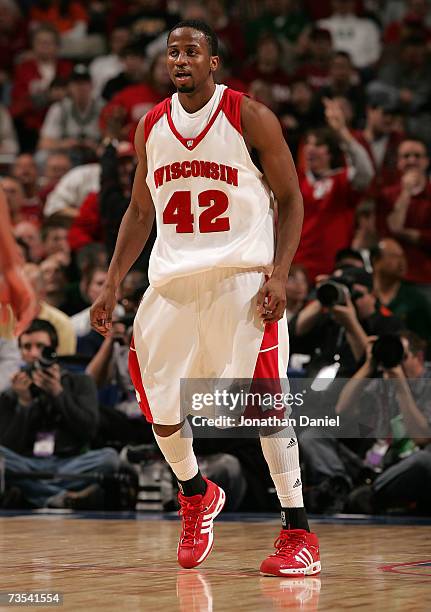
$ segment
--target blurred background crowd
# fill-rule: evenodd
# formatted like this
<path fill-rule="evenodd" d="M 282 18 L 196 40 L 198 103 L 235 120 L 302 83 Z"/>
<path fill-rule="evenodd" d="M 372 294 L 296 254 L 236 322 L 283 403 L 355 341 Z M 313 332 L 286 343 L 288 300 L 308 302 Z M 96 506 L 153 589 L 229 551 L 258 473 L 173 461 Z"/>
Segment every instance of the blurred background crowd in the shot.
<path fill-rule="evenodd" d="M 25 271 L 38 297 L 39 312 L 31 327 L 17 341 L 0 339 L 0 454 L 7 471 L 1 499 L 3 507 L 106 508 L 174 508 L 173 479 L 152 444 L 152 433 L 139 411 L 126 365 L 131 322 L 148 283 L 147 266 L 156 230 L 121 287 L 111 336 L 105 339 L 90 329 L 89 309 L 101 290 L 123 214 L 128 205 L 136 159 L 132 140 L 138 122 L 152 106 L 173 93 L 165 65 L 166 32 L 180 19 L 203 19 L 219 34 L 221 63 L 216 79 L 268 105 L 278 117 L 296 163 L 305 209 L 303 233 L 287 287 L 287 310 L 291 343 L 290 378 L 328 379 L 316 404 L 327 406 L 329 413 L 356 416 L 368 406 L 375 418 L 364 439 L 328 435 L 318 439 L 301 431 L 305 500 L 311 512 L 415 512 L 431 514 L 431 394 L 428 389 L 431 328 L 431 185 L 429 179 L 429 150 L 431 143 L 431 3 L 427 0 L 188 0 L 86 0 L 0 0 L 0 183 L 6 195 L 16 238 L 25 261 Z M 277 507 L 276 497 L 256 439 L 195 440 L 203 471 L 232 494 L 230 509 L 272 510 Z"/>

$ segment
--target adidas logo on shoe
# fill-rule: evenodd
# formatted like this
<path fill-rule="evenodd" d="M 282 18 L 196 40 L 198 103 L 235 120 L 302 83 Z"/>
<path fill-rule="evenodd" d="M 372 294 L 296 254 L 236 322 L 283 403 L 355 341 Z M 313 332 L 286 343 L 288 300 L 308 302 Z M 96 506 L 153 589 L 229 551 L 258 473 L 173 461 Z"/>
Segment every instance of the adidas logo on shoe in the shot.
<path fill-rule="evenodd" d="M 301 480 L 298 478 L 293 486 L 293 488 L 296 488 L 302 485 Z"/>

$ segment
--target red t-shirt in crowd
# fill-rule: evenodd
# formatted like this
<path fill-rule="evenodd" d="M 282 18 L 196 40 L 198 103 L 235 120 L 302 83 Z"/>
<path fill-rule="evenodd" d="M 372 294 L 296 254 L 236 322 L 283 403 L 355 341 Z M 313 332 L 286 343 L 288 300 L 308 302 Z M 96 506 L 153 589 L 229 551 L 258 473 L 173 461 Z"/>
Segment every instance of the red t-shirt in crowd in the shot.
<path fill-rule="evenodd" d="M 10 108 L 11 113 L 14 118 L 20 118 L 27 128 L 35 130 L 40 130 L 49 105 L 39 108 L 32 97 L 39 93 L 41 88 L 45 92 L 47 88 L 41 85 L 41 76 L 37 62 L 32 59 L 23 62 L 16 67 L 12 89 L 12 100 Z M 56 73 L 54 78 L 59 77 L 65 79 L 69 76 L 73 65 L 67 60 L 57 60 Z"/>
<path fill-rule="evenodd" d="M 424 190 L 420 193 L 412 197 L 407 212 L 404 225 L 405 229 L 415 229 L 420 231 L 419 244 L 411 244 L 396 235 L 392 236 L 402 244 L 407 258 L 408 268 L 406 280 L 416 283 L 431 284 L 431 182 L 428 183 Z M 391 232 L 387 225 L 387 219 L 400 195 L 401 191 L 401 183 L 384 189 L 377 204 L 377 222 L 380 236 L 390 236 Z"/>
<path fill-rule="evenodd" d="M 103 109 L 101 115 L 101 126 L 103 131 L 106 124 L 106 119 L 113 108 L 120 106 L 125 109 L 127 113 L 126 117 L 126 121 L 129 125 L 129 140 L 133 142 L 135 132 L 140 119 L 158 103 L 162 101 L 166 96 L 166 92 L 162 94 L 149 85 L 144 84 L 130 86 L 117 93 Z"/>
<path fill-rule="evenodd" d="M 309 172 L 299 172 L 299 182 L 304 202 L 304 220 L 300 243 L 293 262 L 302 265 L 307 269 L 310 281 L 314 282 L 316 276 L 320 274 L 329 274 L 333 271 L 336 251 L 350 245 L 353 233 L 354 207 L 357 200 L 357 194 L 352 188 L 348 168 L 334 170 L 333 174 L 320 178 L 316 178 Z"/>
<path fill-rule="evenodd" d="M 90 243 L 103 242 L 103 234 L 100 216 L 99 199 L 99 194 L 95 192 L 90 192 L 83 201 L 80 207 L 78 215 L 75 218 L 69 230 L 68 241 L 73 252 Z"/>

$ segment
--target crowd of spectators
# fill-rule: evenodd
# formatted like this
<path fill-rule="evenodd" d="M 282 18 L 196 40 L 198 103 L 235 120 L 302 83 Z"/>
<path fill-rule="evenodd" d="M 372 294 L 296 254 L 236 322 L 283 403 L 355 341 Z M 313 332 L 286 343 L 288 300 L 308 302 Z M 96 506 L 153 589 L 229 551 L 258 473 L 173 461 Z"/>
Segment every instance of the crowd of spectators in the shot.
<path fill-rule="evenodd" d="M 6 195 L 15 235 L 40 306 L 35 322 L 17 341 L 0 339 L 0 454 L 6 458 L 6 473 L 22 473 L 19 478 L 8 477 L 9 494 L 2 492 L 1 504 L 79 508 L 103 506 L 102 478 L 120 473 L 132 453 L 130 445 L 152 444 L 151 430 L 139 412 L 126 365 L 131 322 L 148 283 L 147 268 L 156 229 L 120 289 L 111 337 L 104 339 L 90 329 L 89 309 L 101 290 L 123 214 L 128 206 L 136 160 L 133 139 L 138 121 L 153 106 L 173 92 L 164 61 L 167 30 L 180 19 L 204 19 L 219 36 L 221 63 L 215 79 L 268 105 L 278 117 L 296 163 L 305 209 L 302 237 L 287 284 L 287 311 L 291 341 L 290 376 L 329 377 L 324 403 L 334 415 L 361 412 L 358 389 L 365 390 L 367 400 L 378 412 L 385 404 L 378 381 L 395 381 L 389 404 L 398 429 L 381 439 L 372 433 L 365 440 L 321 438 L 301 432 L 306 498 L 311 510 L 318 512 L 344 510 L 369 511 L 398 509 L 431 513 L 431 395 L 428 389 L 431 330 L 431 185 L 429 177 L 429 152 L 431 144 L 431 2 L 427 0 L 212 0 L 133 0 L 123 3 L 106 0 L 0 0 L 0 183 Z M 268 510 L 277 506 L 261 451 L 253 439 L 221 439 L 194 443 L 204 470 L 234 493 L 234 508 Z M 382 335 L 398 335 L 405 350 L 401 363 L 377 369 L 371 346 Z M 338 281 L 345 287 L 343 299 L 327 303 L 318 288 L 329 281 Z M 40 368 L 47 348 L 59 355 L 54 363 Z M 376 445 L 384 449 L 382 461 L 369 461 Z M 405 441 L 402 452 L 392 452 L 401 439 Z M 103 475 L 96 484 L 89 476 L 95 472 Z M 412 378 L 424 381 L 420 387 L 410 385 Z"/>

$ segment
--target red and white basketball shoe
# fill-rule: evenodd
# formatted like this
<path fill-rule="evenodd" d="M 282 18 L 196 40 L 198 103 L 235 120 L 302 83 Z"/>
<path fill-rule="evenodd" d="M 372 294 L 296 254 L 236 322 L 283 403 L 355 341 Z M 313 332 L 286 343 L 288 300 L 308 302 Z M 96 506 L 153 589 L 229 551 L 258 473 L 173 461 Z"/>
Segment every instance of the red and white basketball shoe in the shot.
<path fill-rule="evenodd" d="M 288 577 L 286 576 L 311 575 L 318 574 L 321 570 L 318 538 L 314 533 L 310 533 L 305 530 L 300 529 L 292 530 L 282 529 L 279 536 L 274 544 L 276 552 L 272 554 L 263 561 L 260 568 L 261 575 Z"/>
<path fill-rule="evenodd" d="M 182 517 L 182 530 L 178 546 L 178 561 L 181 566 L 188 569 L 195 567 L 204 561 L 210 553 L 213 545 L 213 522 L 223 508 L 225 501 L 225 493 L 219 486 L 209 480 L 205 479 L 207 484 L 207 489 L 204 495 L 198 495 L 187 497 L 179 493 L 178 498 L 181 507 L 179 513 Z"/>

